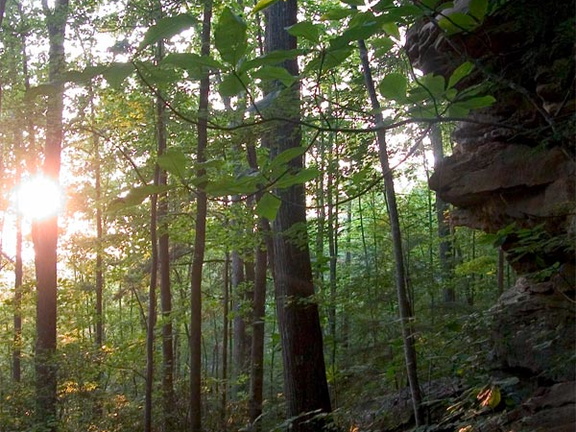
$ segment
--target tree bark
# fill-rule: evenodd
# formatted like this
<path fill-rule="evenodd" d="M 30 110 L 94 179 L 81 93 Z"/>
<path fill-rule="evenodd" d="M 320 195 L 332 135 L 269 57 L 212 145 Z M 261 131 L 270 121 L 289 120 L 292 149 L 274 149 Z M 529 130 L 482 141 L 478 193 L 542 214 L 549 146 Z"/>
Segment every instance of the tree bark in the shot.
<path fill-rule="evenodd" d="M 415 421 L 417 426 L 423 425 L 424 421 L 421 392 L 418 380 L 414 332 L 412 328 L 411 319 L 412 314 L 407 292 L 407 287 L 400 225 L 394 185 L 393 173 L 389 165 L 385 129 L 378 129 L 377 133 L 378 153 L 384 177 L 385 189 L 391 228 L 395 266 L 396 286 L 404 346 L 404 354 L 409 384 L 411 392 Z M 383 125 L 383 118 L 381 108 L 376 93 L 368 58 L 368 53 L 364 40 L 358 41 L 361 61 L 364 73 L 364 77 L 374 114 L 374 121 L 376 125 Z"/>
<path fill-rule="evenodd" d="M 250 421 L 253 426 L 255 432 L 261 431 L 261 426 L 258 420 L 262 413 L 264 378 L 264 348 L 265 326 L 266 284 L 266 280 L 268 264 L 268 251 L 266 246 L 266 242 L 270 235 L 270 225 L 267 219 L 260 217 L 257 226 L 257 234 L 259 237 L 259 242 L 255 251 L 255 270 L 253 292 L 253 308 L 252 315 L 253 319 L 252 324 L 250 371 L 250 388 L 249 411 Z M 258 170 L 256 154 L 254 145 L 249 144 L 247 150 L 247 156 L 250 167 L 254 170 Z M 256 197 L 259 200 L 262 194 L 259 192 Z"/>
<path fill-rule="evenodd" d="M 176 426 L 174 383 L 174 340 L 172 318 L 172 297 L 170 275 L 170 241 L 167 222 L 168 208 L 168 194 L 164 192 L 158 195 L 158 210 L 157 214 L 158 224 L 158 248 L 159 280 L 160 299 L 162 319 L 162 350 L 163 356 L 162 371 L 163 431 L 168 432 L 174 430 Z M 167 116 L 165 104 L 161 96 L 156 96 L 156 118 L 157 152 L 158 157 L 162 156 L 167 150 Z M 160 40 L 156 45 L 155 63 L 159 64 L 165 56 L 164 42 Z M 158 186 L 166 186 L 168 182 L 168 176 L 166 170 L 160 169 L 158 179 Z M 157 21 L 162 18 L 162 7 L 160 2 L 157 2 Z"/>
<path fill-rule="evenodd" d="M 191 273 L 191 297 L 190 310 L 191 314 L 190 331 L 190 411 L 191 419 L 190 428 L 191 432 L 201 432 L 202 428 L 201 401 L 201 362 L 202 330 L 201 326 L 202 298 L 201 294 L 203 265 L 205 248 L 207 205 L 207 196 L 201 183 L 197 190 L 194 251 Z M 210 80 L 207 74 L 200 80 L 197 137 L 197 148 L 196 161 L 199 167 L 196 174 L 198 179 L 204 178 L 205 170 L 201 165 L 205 160 L 205 153 L 208 140 L 207 129 Z M 201 56 L 210 56 L 210 44 L 212 9 L 212 0 L 205 0 L 204 5 L 202 33 L 201 42 L 202 40 Z"/>
<path fill-rule="evenodd" d="M 37 293 L 36 325 L 37 329 L 35 361 L 36 379 L 36 410 L 37 422 L 48 432 L 56 432 L 57 408 L 57 366 L 55 357 L 56 348 L 57 294 L 57 246 L 58 238 L 57 215 L 41 220 L 35 220 L 32 225 L 32 233 L 35 252 L 35 262 Z M 44 9 L 49 38 L 49 80 L 53 83 L 55 91 L 48 98 L 46 112 L 46 137 L 44 153 L 44 175 L 56 182 L 59 178 L 62 140 L 63 136 L 63 98 L 64 88 L 60 78 L 65 69 L 65 57 L 64 44 L 66 23 L 68 14 L 68 0 L 56 0 L 53 11 L 48 6 L 47 0 L 43 0 L 42 5 Z"/>
<path fill-rule="evenodd" d="M 305 191 L 302 184 L 275 191 L 282 202 L 276 218 L 272 224 L 274 257 L 274 280 L 276 295 L 276 304 L 281 338 L 284 369 L 284 385 L 289 419 L 294 417 L 291 426 L 293 432 L 318 432 L 325 427 L 325 419 L 317 414 L 332 412 L 326 377 L 323 349 L 322 331 L 320 325 L 318 306 L 312 299 L 314 291 L 308 241 L 296 242 L 293 235 L 296 232 L 306 239 Z M 277 117 L 288 118 L 291 122 L 276 122 L 263 140 L 273 158 L 285 149 L 301 146 L 301 130 L 297 123 L 300 117 L 299 94 L 297 86 L 283 90 L 283 96 L 278 98 L 275 108 Z M 266 28 L 265 51 L 269 53 L 278 50 L 296 49 L 296 40 L 285 29 L 297 22 L 297 1 L 287 0 L 274 4 L 266 9 Z M 298 75 L 297 60 L 288 60 L 282 65 L 293 75 Z M 303 167 L 303 157 L 297 157 L 288 164 L 296 172 Z"/>

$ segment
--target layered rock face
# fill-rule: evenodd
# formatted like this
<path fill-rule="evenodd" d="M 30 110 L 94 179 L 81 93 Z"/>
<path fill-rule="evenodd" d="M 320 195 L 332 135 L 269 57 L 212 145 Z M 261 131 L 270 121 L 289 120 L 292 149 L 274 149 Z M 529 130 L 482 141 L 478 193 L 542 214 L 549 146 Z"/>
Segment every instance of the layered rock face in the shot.
<path fill-rule="evenodd" d="M 468 122 L 461 122 L 453 134 L 454 152 L 437 166 L 429 184 L 443 200 L 456 206 L 451 216 L 454 223 L 499 234 L 509 262 L 520 276 L 516 285 L 503 295 L 494 309 L 493 367 L 545 385 L 574 380 L 576 371 L 575 284 L 576 193 L 575 48 L 575 0 L 548 2 L 536 0 L 492 1 L 488 15 L 479 27 L 447 36 L 438 26 L 436 17 L 416 25 L 409 31 L 407 49 L 413 65 L 424 72 L 444 75 L 447 79 L 459 64 L 469 60 L 476 66 L 473 73 L 459 84 L 463 87 L 481 84 L 497 99 L 492 106 L 471 112 Z M 468 11 L 470 0 L 460 0 L 442 14 Z M 541 430 L 533 424 L 531 430 Z"/>

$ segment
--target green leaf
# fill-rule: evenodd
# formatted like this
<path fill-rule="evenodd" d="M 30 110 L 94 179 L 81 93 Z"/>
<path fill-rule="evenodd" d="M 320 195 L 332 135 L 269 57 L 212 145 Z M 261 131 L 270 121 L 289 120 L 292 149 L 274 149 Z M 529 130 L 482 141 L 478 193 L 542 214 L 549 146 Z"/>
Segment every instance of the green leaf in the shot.
<path fill-rule="evenodd" d="M 478 26 L 478 23 L 476 19 L 470 15 L 463 13 L 458 12 L 454 12 L 447 16 L 445 16 L 438 20 L 439 27 L 446 31 L 448 35 L 456 34 L 462 32 L 468 32 L 472 30 Z"/>
<path fill-rule="evenodd" d="M 88 84 L 92 79 L 101 74 L 107 69 L 107 65 L 97 65 L 95 66 L 90 66 L 86 67 L 83 71 L 71 70 L 64 73 L 64 80 L 70 82 L 77 84 L 82 85 Z"/>
<path fill-rule="evenodd" d="M 470 98 L 462 101 L 458 101 L 451 104 L 448 108 L 448 113 L 450 117 L 458 118 L 467 116 L 472 109 L 477 109 L 489 106 L 495 102 L 495 97 L 487 95 L 486 96 L 482 96 Z"/>
<path fill-rule="evenodd" d="M 207 193 L 213 196 L 223 196 L 239 194 L 246 194 L 255 192 L 256 188 L 257 182 L 261 182 L 261 179 L 254 177 L 245 176 L 245 177 L 226 176 L 218 179 L 209 181 L 205 186 L 205 189 Z"/>
<path fill-rule="evenodd" d="M 259 0 L 257 4 L 254 7 L 251 12 L 253 14 L 257 13 L 276 3 L 279 0 Z"/>
<path fill-rule="evenodd" d="M 430 93 L 429 96 L 435 98 L 441 98 L 445 90 L 445 80 L 443 76 L 431 74 L 427 74 L 420 78 L 419 81 L 420 85 L 426 89 Z"/>
<path fill-rule="evenodd" d="M 188 165 L 188 161 L 184 153 L 174 149 L 169 149 L 163 154 L 158 157 L 157 162 L 160 168 L 180 178 L 183 178 L 186 171 Z"/>
<path fill-rule="evenodd" d="M 303 21 L 295 24 L 287 28 L 288 33 L 293 36 L 303 38 L 315 43 L 319 42 L 320 26 L 309 21 Z"/>
<path fill-rule="evenodd" d="M 263 65 L 278 65 L 287 60 L 293 59 L 300 55 L 304 54 L 308 51 L 301 49 L 294 49 L 290 50 L 282 50 L 274 51 L 270 53 L 260 57 L 244 62 L 239 66 L 238 71 L 243 72 L 250 70 Z"/>
<path fill-rule="evenodd" d="M 349 16 L 354 15 L 358 12 L 357 11 L 349 8 L 343 9 L 345 8 L 334 8 L 330 9 L 322 15 L 321 14 L 320 20 L 324 21 L 333 20 L 341 20 Z"/>
<path fill-rule="evenodd" d="M 150 27 L 147 31 L 139 47 L 140 50 L 162 39 L 169 38 L 196 24 L 197 20 L 192 16 L 188 14 L 181 14 L 176 16 L 161 18 L 158 23 Z"/>
<path fill-rule="evenodd" d="M 271 161 L 269 166 L 271 170 L 283 165 L 302 155 L 307 151 L 307 147 L 293 147 L 283 151 L 279 154 Z"/>
<path fill-rule="evenodd" d="M 379 37 L 372 40 L 371 44 L 375 52 L 374 53 L 376 57 L 381 57 L 392 49 L 395 44 L 393 40 L 388 37 Z"/>
<path fill-rule="evenodd" d="M 281 188 L 286 188 L 298 184 L 303 184 L 318 177 L 320 171 L 315 167 L 310 167 L 302 169 L 295 174 L 288 175 L 281 178 L 275 185 L 276 187 Z"/>
<path fill-rule="evenodd" d="M 103 71 L 103 75 L 106 80 L 110 85 L 112 87 L 118 89 L 126 78 L 132 73 L 134 72 L 135 68 L 132 63 L 113 63 Z"/>
<path fill-rule="evenodd" d="M 272 66 L 264 66 L 250 75 L 254 78 L 258 78 L 262 80 L 277 80 L 281 82 L 284 86 L 288 87 L 296 81 L 296 77 L 290 74 L 286 69 L 282 67 Z"/>
<path fill-rule="evenodd" d="M 215 27 L 214 34 L 214 40 L 216 48 L 224 61 L 235 67 L 246 52 L 247 46 L 247 36 L 246 38 L 247 27 L 246 23 L 238 16 L 233 13 L 227 6 L 222 12 Z"/>
<path fill-rule="evenodd" d="M 388 99 L 402 101 L 406 99 L 407 79 L 403 74 L 397 73 L 391 73 L 384 77 L 379 86 L 379 90 L 382 96 Z"/>
<path fill-rule="evenodd" d="M 154 194 L 162 193 L 167 191 L 171 188 L 166 185 L 147 185 L 136 187 L 130 190 L 126 196 L 117 198 L 110 202 L 107 211 L 112 212 L 121 210 L 141 204 L 145 199 Z"/>
<path fill-rule="evenodd" d="M 207 68 L 211 70 L 218 70 L 222 69 L 222 65 L 216 60 L 207 56 L 202 56 L 192 53 L 170 53 L 162 60 L 161 64 L 168 64 L 183 69 L 193 70 L 197 68 Z"/>
<path fill-rule="evenodd" d="M 275 219 L 282 202 L 278 197 L 267 191 L 258 202 L 255 211 L 258 216 L 263 217 L 271 221 Z"/>
<path fill-rule="evenodd" d="M 464 78 L 470 74 L 474 67 L 474 65 L 470 62 L 466 61 L 456 68 L 450 77 L 448 83 L 448 89 L 453 87 Z"/>
<path fill-rule="evenodd" d="M 469 8 L 469 13 L 475 18 L 479 21 L 483 21 L 486 15 L 488 8 L 488 0 L 470 0 L 468 8 Z"/>
<path fill-rule="evenodd" d="M 239 75 L 231 73 L 224 77 L 221 83 L 219 84 L 218 89 L 222 97 L 233 97 L 246 90 L 247 81 L 248 81 L 246 74 Z"/>
<path fill-rule="evenodd" d="M 363 1 L 365 0 L 340 0 L 344 3 L 353 6 L 363 6 L 365 2 Z"/>
<path fill-rule="evenodd" d="M 324 72 L 333 68 L 339 65 L 345 61 L 353 52 L 353 47 L 347 46 L 339 49 L 331 49 L 320 52 L 318 56 L 310 62 L 308 64 L 306 67 L 306 71 L 316 70 L 322 67 L 322 71 Z"/>
<path fill-rule="evenodd" d="M 493 96 L 489 95 L 474 97 L 466 100 L 457 102 L 460 106 L 465 107 L 469 109 L 477 109 L 486 107 L 491 105 L 497 100 Z"/>
<path fill-rule="evenodd" d="M 353 41 L 364 40 L 369 38 L 373 35 L 380 31 L 381 27 L 376 21 L 372 21 L 348 28 L 343 34 L 330 41 L 331 49 L 339 49 L 344 47 Z"/>
<path fill-rule="evenodd" d="M 387 22 L 382 25 L 383 30 L 390 36 L 391 36 L 398 40 L 401 38 L 400 33 L 398 26 L 395 22 Z"/>

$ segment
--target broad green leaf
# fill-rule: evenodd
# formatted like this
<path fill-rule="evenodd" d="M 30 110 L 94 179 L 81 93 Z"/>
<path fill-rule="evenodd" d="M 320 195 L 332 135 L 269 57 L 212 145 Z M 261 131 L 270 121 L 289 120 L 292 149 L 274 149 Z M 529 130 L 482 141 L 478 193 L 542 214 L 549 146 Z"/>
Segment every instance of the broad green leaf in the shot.
<path fill-rule="evenodd" d="M 486 95 L 488 96 L 483 96 L 475 97 L 462 101 L 455 102 L 451 104 L 448 108 L 448 116 L 456 118 L 466 117 L 471 109 L 477 109 L 489 106 L 495 102 L 495 98 L 492 96 Z"/>
<path fill-rule="evenodd" d="M 468 5 L 470 15 L 471 15 L 479 21 L 483 21 L 486 15 L 488 8 L 488 0 L 470 0 Z"/>
<path fill-rule="evenodd" d="M 395 43 L 390 38 L 386 37 L 379 37 L 370 42 L 374 50 L 375 57 L 380 57 L 388 52 L 394 47 Z"/>
<path fill-rule="evenodd" d="M 386 98 L 398 101 L 402 101 L 406 99 L 407 81 L 406 77 L 402 74 L 398 73 L 391 73 L 384 77 L 379 86 L 379 90 L 382 96 Z"/>
<path fill-rule="evenodd" d="M 380 12 L 391 8 L 396 7 L 393 0 L 380 0 L 377 4 L 372 7 L 373 10 Z"/>
<path fill-rule="evenodd" d="M 443 76 L 431 74 L 427 74 L 418 80 L 420 85 L 426 89 L 429 93 L 429 97 L 436 98 L 441 98 L 445 90 L 445 80 Z"/>
<path fill-rule="evenodd" d="M 270 168 L 271 170 L 275 168 L 283 165 L 300 156 L 306 152 L 307 148 L 305 147 L 293 147 L 283 151 L 274 158 L 270 163 Z"/>
<path fill-rule="evenodd" d="M 412 19 L 417 18 L 422 16 L 422 9 L 415 5 L 405 5 L 403 6 L 397 6 L 390 10 L 389 9 L 388 15 L 391 17 L 395 17 L 395 22 L 402 22 L 401 18 L 406 18 Z"/>
<path fill-rule="evenodd" d="M 343 9 L 345 8 L 333 8 L 324 13 L 319 19 L 323 21 L 334 20 L 341 20 L 349 16 L 354 15 L 358 12 L 354 10 L 349 8 Z"/>
<path fill-rule="evenodd" d="M 462 32 L 468 32 L 472 30 L 478 26 L 478 23 L 476 19 L 470 15 L 463 13 L 458 12 L 454 12 L 447 16 L 445 16 L 438 20 L 439 27 L 446 31 L 447 34 L 450 35 L 456 34 Z"/>
<path fill-rule="evenodd" d="M 240 177 L 230 176 L 226 176 L 218 179 L 209 181 L 205 186 L 206 192 L 213 196 L 224 196 L 238 194 L 245 194 L 254 193 L 257 188 L 257 184 L 262 182 L 262 179 L 258 176 L 246 176 Z"/>
<path fill-rule="evenodd" d="M 186 70 L 189 79 L 195 80 L 199 80 L 206 76 L 209 71 L 218 71 L 223 69 L 223 67 L 219 62 L 212 58 L 207 56 L 202 56 L 192 53 L 170 53 L 162 60 L 161 65 L 170 65 L 174 67 Z"/>
<path fill-rule="evenodd" d="M 214 41 L 216 48 L 224 61 L 235 67 L 243 56 L 247 48 L 247 36 L 246 38 L 247 27 L 246 23 L 238 16 L 233 13 L 227 6 L 222 12 L 215 27 L 214 34 Z"/>
<path fill-rule="evenodd" d="M 265 192 L 258 202 L 255 211 L 258 216 L 263 217 L 271 221 L 275 219 L 282 202 L 278 197 L 269 192 Z"/>
<path fill-rule="evenodd" d="M 374 21 L 365 22 L 352 26 L 352 25 L 339 36 L 333 39 L 330 43 L 332 49 L 339 49 L 345 47 L 349 43 L 353 41 L 364 40 L 369 38 L 381 30 L 381 26 L 376 20 L 372 20 Z"/>
<path fill-rule="evenodd" d="M 109 205 L 107 210 L 110 212 L 116 211 L 141 204 L 144 200 L 154 194 L 162 193 L 167 191 L 171 188 L 166 185 L 144 185 L 146 186 L 141 186 L 131 189 L 126 196 L 114 199 Z"/>
<path fill-rule="evenodd" d="M 248 82 L 246 74 L 239 75 L 231 73 L 225 76 L 220 84 L 219 83 L 218 90 L 222 97 L 233 97 L 246 90 L 247 80 Z"/>
<path fill-rule="evenodd" d="M 407 100 L 412 103 L 418 103 L 430 98 L 430 95 L 427 90 L 420 86 L 416 86 L 418 87 L 411 88 L 408 95 Z"/>
<path fill-rule="evenodd" d="M 474 67 L 474 65 L 470 62 L 466 61 L 456 68 L 450 77 L 448 83 L 448 89 L 453 87 L 464 78 L 470 74 Z"/>
<path fill-rule="evenodd" d="M 395 22 L 387 22 L 382 25 L 383 30 L 389 35 L 393 37 L 398 40 L 401 38 L 400 33 L 398 26 Z"/>
<path fill-rule="evenodd" d="M 486 107 L 491 105 L 497 100 L 493 96 L 489 95 L 475 97 L 462 101 L 458 101 L 457 103 L 462 106 L 471 109 L 477 109 Z"/>
<path fill-rule="evenodd" d="M 282 50 L 274 51 L 270 53 L 260 57 L 244 62 L 239 66 L 238 71 L 241 72 L 245 72 L 263 65 L 278 65 L 287 60 L 293 59 L 300 55 L 304 54 L 308 51 L 301 49 L 295 49 L 291 50 Z"/>
<path fill-rule="evenodd" d="M 353 48 L 349 46 L 339 49 L 331 49 L 320 52 L 318 56 L 309 63 L 306 67 L 306 71 L 316 70 L 321 67 L 323 72 L 331 69 L 339 65 L 345 61 L 353 52 Z"/>
<path fill-rule="evenodd" d="M 258 78 L 262 80 L 277 80 L 281 82 L 284 86 L 288 87 L 296 81 L 296 77 L 290 74 L 286 69 L 282 67 L 272 66 L 264 66 L 251 74 L 253 78 Z"/>
<path fill-rule="evenodd" d="M 196 24 L 197 20 L 192 16 L 188 14 L 181 14 L 175 16 L 167 17 L 160 19 L 157 24 L 150 27 L 146 33 L 139 47 L 140 50 L 162 39 L 171 37 Z"/>
<path fill-rule="evenodd" d="M 259 0 L 250 13 L 254 14 L 259 12 L 276 3 L 279 0 Z"/>
<path fill-rule="evenodd" d="M 164 170 L 180 178 L 184 177 L 185 172 L 188 165 L 188 161 L 185 155 L 181 152 L 177 150 L 171 149 L 158 157 L 157 162 L 160 167 Z"/>
<path fill-rule="evenodd" d="M 439 114 L 437 107 L 435 104 L 430 103 L 428 104 L 416 105 L 408 110 L 409 114 L 414 117 L 427 119 L 430 118 L 437 118 Z"/>
<path fill-rule="evenodd" d="M 303 21 L 295 24 L 287 28 L 288 33 L 293 36 L 298 38 L 298 37 L 306 39 L 314 43 L 319 43 L 320 26 L 309 21 Z"/>
<path fill-rule="evenodd" d="M 295 185 L 299 184 L 303 184 L 315 178 L 320 174 L 319 170 L 315 167 L 311 167 L 302 169 L 297 173 L 293 175 L 288 175 L 281 178 L 275 185 L 279 188 L 286 188 Z"/>
<path fill-rule="evenodd" d="M 363 1 L 365 0 L 340 0 L 344 3 L 353 6 L 363 6 L 365 2 Z"/>
<path fill-rule="evenodd" d="M 106 70 L 107 66 L 105 65 L 98 65 L 94 66 L 88 66 L 82 71 L 71 70 L 66 72 L 64 75 L 64 80 L 75 83 L 81 85 L 88 84 L 91 80 L 97 76 L 102 74 Z"/>
<path fill-rule="evenodd" d="M 119 88 L 124 80 L 132 73 L 134 72 L 135 68 L 132 63 L 112 63 L 103 73 L 104 77 L 111 87 L 115 88 Z"/>

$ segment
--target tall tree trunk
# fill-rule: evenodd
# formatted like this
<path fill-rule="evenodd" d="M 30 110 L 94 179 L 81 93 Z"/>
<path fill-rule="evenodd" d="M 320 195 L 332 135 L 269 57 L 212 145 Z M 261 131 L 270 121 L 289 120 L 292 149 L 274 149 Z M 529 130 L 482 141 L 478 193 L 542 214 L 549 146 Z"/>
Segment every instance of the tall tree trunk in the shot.
<path fill-rule="evenodd" d="M 200 432 L 202 428 L 201 401 L 201 347 L 202 341 L 201 336 L 202 332 L 201 325 L 202 319 L 201 315 L 202 307 L 201 298 L 202 275 L 205 247 L 207 206 L 207 197 L 202 184 L 200 184 L 197 191 L 194 251 L 191 273 L 191 300 L 190 347 L 190 398 L 191 432 Z M 205 153 L 208 141 L 207 129 L 210 82 L 209 76 L 207 74 L 200 80 L 197 135 L 198 139 L 196 161 L 199 167 L 197 171 L 197 178 L 201 179 L 205 174 L 205 170 L 201 165 L 205 160 Z M 212 10 L 212 0 L 204 0 L 203 24 L 201 41 L 202 43 L 201 56 L 210 56 L 210 45 Z"/>
<path fill-rule="evenodd" d="M 55 215 L 42 220 L 33 221 L 32 232 L 35 254 L 35 261 L 37 292 L 36 324 L 37 328 L 35 361 L 36 377 L 36 414 L 38 422 L 45 430 L 51 432 L 56 431 L 57 405 L 57 368 L 55 356 L 56 352 L 57 290 L 57 245 L 58 239 L 57 216 Z M 46 113 L 46 137 L 44 155 L 44 174 L 53 181 L 58 182 L 60 167 L 60 158 L 63 135 L 63 98 L 64 88 L 60 78 L 65 69 L 65 53 L 64 49 L 65 31 L 68 12 L 68 0 L 56 0 L 52 11 L 49 7 L 47 0 L 43 0 L 42 4 L 45 12 L 49 38 L 49 80 L 53 83 L 55 91 L 48 97 Z"/>
<path fill-rule="evenodd" d="M 312 299 L 314 291 L 308 241 L 296 244 L 290 232 L 297 229 L 299 235 L 306 237 L 305 191 L 302 184 L 275 191 L 282 202 L 272 227 L 274 251 L 274 279 L 284 367 L 284 384 L 289 418 L 295 418 L 291 426 L 294 432 L 316 432 L 322 430 L 325 424 L 324 417 L 315 415 L 332 412 L 327 383 L 323 347 L 323 339 L 319 316 L 318 306 Z M 289 148 L 301 146 L 301 131 L 297 123 L 300 117 L 299 94 L 297 86 L 284 90 L 276 106 L 275 116 L 293 120 L 289 122 L 276 122 L 265 138 L 265 145 L 270 148 L 271 158 Z M 297 22 L 297 0 L 287 0 L 275 3 L 266 10 L 266 29 L 265 52 L 270 53 L 277 50 L 287 50 L 296 48 L 296 40 L 285 29 Z M 298 75 L 297 60 L 286 60 L 283 65 L 294 76 Z M 289 163 L 292 170 L 297 171 L 303 167 L 303 157 L 297 157 Z"/>
<path fill-rule="evenodd" d="M 162 371 L 163 431 L 169 432 L 175 429 L 176 425 L 174 385 L 174 344 L 172 316 L 172 297 L 170 275 L 170 243 L 167 220 L 168 212 L 168 194 L 164 192 L 158 196 L 158 254 L 162 323 L 162 350 L 163 356 Z M 165 104 L 161 96 L 156 97 L 156 118 L 157 152 L 158 157 L 162 156 L 167 150 L 167 116 Z M 165 56 L 164 42 L 160 39 L 156 46 L 155 62 L 159 64 Z M 158 186 L 166 186 L 168 182 L 166 170 L 160 169 L 158 180 Z M 162 18 L 162 7 L 160 2 L 157 2 L 157 21 Z"/>
<path fill-rule="evenodd" d="M 414 332 L 411 323 L 411 309 L 408 297 L 400 225 L 394 185 L 393 174 L 389 164 L 385 130 L 380 128 L 377 132 L 378 153 L 384 177 L 385 189 L 391 228 L 395 264 L 396 284 L 404 346 L 405 361 L 412 399 L 415 421 L 417 426 L 423 425 L 424 421 L 421 392 L 418 380 Z M 383 125 L 383 118 L 379 102 L 376 93 L 369 62 L 367 49 L 364 40 L 359 40 L 358 44 L 364 76 L 374 115 L 374 121 L 376 125 Z"/>
<path fill-rule="evenodd" d="M 227 431 L 227 408 L 228 386 L 228 350 L 229 328 L 229 278 L 230 257 L 228 252 L 226 252 L 224 265 L 223 286 L 223 331 L 222 354 L 222 392 L 221 405 L 222 419 L 221 428 L 223 432 Z"/>
<path fill-rule="evenodd" d="M 438 230 L 438 236 L 440 240 L 439 247 L 439 255 L 441 275 L 441 283 L 443 284 L 442 295 L 444 303 L 454 303 L 456 300 L 456 294 L 452 283 L 453 259 L 453 248 L 451 240 L 451 233 L 450 226 L 446 220 L 446 213 L 449 209 L 449 205 L 441 199 L 438 193 L 436 193 L 436 214 Z M 435 169 L 444 158 L 442 134 L 440 126 L 436 124 L 431 127 L 430 137 L 435 161 Z"/>
<path fill-rule="evenodd" d="M 255 251 L 255 270 L 253 290 L 252 334 L 251 339 L 251 354 L 250 363 L 251 369 L 250 374 L 249 411 L 250 421 L 254 426 L 255 432 L 260 431 L 261 426 L 258 420 L 262 413 L 264 378 L 264 348 L 265 326 L 266 282 L 268 254 L 266 245 L 266 241 L 270 234 L 270 225 L 267 219 L 260 217 L 257 226 L 257 233 L 259 241 Z M 250 167 L 257 172 L 258 168 L 256 153 L 254 145 L 248 144 L 247 156 Z M 259 192 L 255 198 L 260 199 L 262 194 Z"/>
<path fill-rule="evenodd" d="M 154 193 L 151 197 L 150 218 L 151 267 L 150 272 L 149 298 L 148 309 L 148 316 L 146 334 L 146 382 L 145 395 L 144 418 L 144 432 L 151 432 L 153 429 L 152 423 L 153 419 L 153 394 L 154 372 L 154 365 L 155 337 L 154 332 L 156 324 L 156 314 L 158 271 L 158 233 L 157 226 L 158 216 L 157 212 L 158 208 L 158 195 Z M 156 165 L 154 177 L 154 185 L 157 186 L 159 182 L 160 172 L 160 167 Z"/>
<path fill-rule="evenodd" d="M 14 381 L 19 382 L 21 378 L 21 341 L 22 325 L 21 308 L 23 273 L 22 250 L 22 217 L 18 213 L 16 223 L 16 245 L 15 268 L 14 316 L 14 340 L 13 363 L 13 377 Z M 24 31 L 20 35 L 22 62 L 22 72 L 24 79 L 24 89 L 27 93 L 30 89 L 30 79 L 28 65 L 28 58 L 26 50 L 26 35 Z M 36 145 L 34 126 L 31 115 L 26 111 L 25 116 L 26 127 L 28 134 L 28 147 L 34 153 Z M 17 153 L 17 168 L 16 181 L 20 182 L 20 175 L 21 167 L 24 151 L 22 139 L 22 133 L 20 133 L 20 147 Z M 24 13 L 20 3 L 17 4 L 20 20 L 24 20 Z"/>
<path fill-rule="evenodd" d="M 17 214 L 16 225 L 16 244 L 14 268 L 14 302 L 13 329 L 14 333 L 13 337 L 13 341 L 12 364 L 13 362 L 12 375 L 13 381 L 17 383 L 21 381 L 21 358 L 22 336 L 22 312 L 21 308 L 22 300 L 23 272 L 22 247 L 23 238 L 22 237 L 22 217 Z M 20 161 L 18 156 L 17 160 L 16 177 L 16 181 L 20 182 Z"/>

